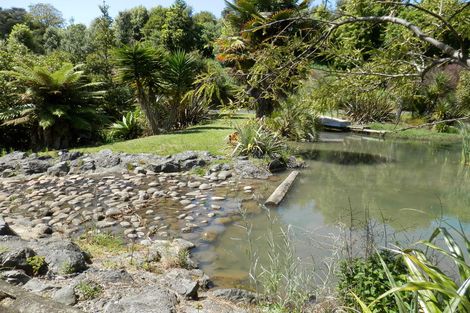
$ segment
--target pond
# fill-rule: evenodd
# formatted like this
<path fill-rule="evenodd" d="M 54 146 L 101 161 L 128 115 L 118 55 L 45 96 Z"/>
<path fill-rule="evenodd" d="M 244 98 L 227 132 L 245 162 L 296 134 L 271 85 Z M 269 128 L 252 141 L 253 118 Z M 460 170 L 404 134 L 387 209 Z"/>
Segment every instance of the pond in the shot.
<path fill-rule="evenodd" d="M 439 223 L 446 223 L 459 227 L 460 222 L 467 233 L 470 229 L 470 169 L 462 167 L 460 161 L 460 145 L 456 143 L 432 143 L 388 140 L 384 141 L 345 134 L 329 134 L 329 142 L 299 145 L 298 150 L 308 164 L 308 168 L 302 171 L 287 197 L 278 208 L 256 214 L 248 214 L 245 220 L 230 225 L 214 243 L 201 245 L 195 253 L 203 269 L 221 286 L 246 285 L 251 262 L 248 252 L 249 241 L 260 256 L 270 249 L 266 238 L 270 228 L 290 225 L 295 233 L 294 241 L 297 255 L 308 263 L 320 264 L 336 250 L 338 241 L 342 241 L 343 232 L 338 225 L 355 233 L 356 243 L 361 243 L 364 225 L 372 225 L 376 240 L 379 244 L 400 242 L 406 244 L 428 237 Z M 281 181 L 282 176 L 265 184 L 276 185 Z M 249 237 L 243 226 L 250 226 L 251 232 Z M 260 202 L 270 194 L 259 194 Z"/>

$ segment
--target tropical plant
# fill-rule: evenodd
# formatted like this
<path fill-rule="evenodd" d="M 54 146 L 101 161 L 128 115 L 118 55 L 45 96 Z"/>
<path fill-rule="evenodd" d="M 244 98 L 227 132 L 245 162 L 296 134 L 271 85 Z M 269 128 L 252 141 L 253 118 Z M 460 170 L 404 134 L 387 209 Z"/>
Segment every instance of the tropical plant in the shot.
<path fill-rule="evenodd" d="M 470 165 L 470 125 L 462 122 L 459 122 L 460 128 L 460 133 L 462 137 L 462 163 L 465 165 Z"/>
<path fill-rule="evenodd" d="M 113 139 L 122 139 L 126 140 L 138 138 L 142 133 L 142 128 L 139 122 L 139 115 L 133 112 L 129 112 L 123 116 L 121 121 L 118 121 L 112 124 L 110 128 L 110 132 Z"/>
<path fill-rule="evenodd" d="M 252 156 L 258 158 L 278 158 L 286 154 L 288 149 L 285 141 L 282 136 L 273 132 L 267 128 L 263 120 L 251 120 L 241 125 L 236 126 L 235 128 L 238 134 L 238 142 L 231 155 L 237 155 Z"/>
<path fill-rule="evenodd" d="M 398 312 L 402 313 L 415 312 L 441 313 L 466 312 L 470 312 L 470 267 L 468 260 L 470 253 L 470 241 L 461 226 L 460 229 L 452 228 L 459 238 L 455 238 L 447 228 L 439 227 L 434 231 L 429 240 L 423 240 L 418 242 L 419 247 L 408 249 L 395 249 L 394 252 L 401 256 L 407 269 L 407 278 L 405 284 L 400 284 L 389 271 L 383 259 L 382 264 L 392 288 L 367 306 L 359 297 L 355 296 L 364 313 L 373 312 L 375 305 L 387 297 L 392 296 L 397 304 Z M 449 274 L 442 268 L 444 264 L 453 265 L 448 270 L 454 268 L 457 273 Z M 441 266 L 432 261 L 437 256 L 431 257 L 432 253 L 442 257 Z M 441 247 L 437 241 L 440 235 L 446 248 Z M 410 295 L 413 301 L 405 301 Z"/>
<path fill-rule="evenodd" d="M 298 97 L 291 97 L 280 103 L 280 108 L 275 111 L 271 117 L 266 120 L 268 127 L 282 136 L 294 141 L 305 141 L 312 142 L 318 139 L 318 134 L 317 130 L 319 126 L 316 113 L 309 104 Z"/>
<path fill-rule="evenodd" d="M 46 68 L 37 66 L 18 66 L 10 71 L 2 72 L 12 79 L 12 84 L 17 92 L 18 102 L 8 107 L 0 109 L 0 119 L 4 125 L 27 125 L 31 132 L 32 145 L 36 148 L 66 148 L 72 143 L 76 144 L 94 131 L 99 124 L 100 116 L 94 104 L 96 100 L 102 98 L 104 92 L 95 89 L 101 84 L 97 83 L 89 83 L 85 74 L 79 67 L 66 63 L 58 70 L 51 72 Z"/>
<path fill-rule="evenodd" d="M 189 125 L 187 121 L 191 118 L 187 109 L 188 105 L 186 94 L 191 89 L 198 71 L 198 65 L 195 57 L 181 50 L 167 55 L 164 71 L 164 83 L 162 93 L 165 97 L 167 104 L 167 109 L 169 113 L 169 118 L 167 122 L 169 122 L 168 128 L 177 126 L 179 128 Z"/>
<path fill-rule="evenodd" d="M 115 51 L 115 61 L 117 66 L 118 78 L 123 82 L 130 83 L 135 92 L 136 97 L 141 108 L 146 117 L 152 133 L 157 135 L 161 128 L 161 124 L 158 118 L 158 90 L 162 80 L 159 74 L 162 73 L 164 65 L 162 53 L 152 48 L 140 44 L 136 44 L 132 46 L 126 46 Z"/>
<path fill-rule="evenodd" d="M 365 259 L 363 258 L 345 259 L 340 262 L 338 274 L 338 291 L 344 305 L 350 308 L 359 309 L 358 304 L 354 295 L 367 302 L 373 302 L 380 296 L 392 288 L 387 276 L 386 271 L 381 265 L 383 260 L 396 283 L 404 283 L 405 279 L 406 267 L 402 262 L 401 258 L 386 250 L 383 250 Z M 378 313 L 397 312 L 397 303 L 391 298 L 385 298 L 375 304 L 373 311 Z M 409 302 L 412 297 L 408 297 Z"/>

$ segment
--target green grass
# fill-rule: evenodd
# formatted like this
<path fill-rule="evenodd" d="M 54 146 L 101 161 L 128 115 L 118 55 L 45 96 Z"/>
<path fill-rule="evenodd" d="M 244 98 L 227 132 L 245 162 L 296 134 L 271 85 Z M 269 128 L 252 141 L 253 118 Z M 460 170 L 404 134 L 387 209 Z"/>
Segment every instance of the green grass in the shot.
<path fill-rule="evenodd" d="M 461 136 L 457 133 L 441 133 L 431 129 L 427 128 L 416 128 L 403 131 L 392 132 L 402 128 L 408 127 L 411 125 L 403 124 L 401 123 L 397 125 L 392 123 L 372 123 L 368 125 L 371 129 L 378 130 L 386 130 L 391 132 L 386 134 L 386 138 L 404 139 L 415 140 L 427 141 L 446 142 L 452 141 L 453 142 L 457 142 L 461 140 Z"/>
<path fill-rule="evenodd" d="M 104 149 L 109 149 L 115 152 L 138 153 L 151 153 L 159 155 L 169 155 L 191 150 L 208 151 L 215 155 L 223 155 L 227 153 L 227 144 L 226 139 L 228 135 L 234 131 L 234 125 L 242 122 L 251 117 L 249 114 L 239 114 L 231 118 L 222 118 L 215 119 L 205 124 L 194 126 L 187 129 L 169 134 L 159 135 L 141 138 L 133 140 L 118 142 L 95 147 L 81 148 L 75 150 L 87 153 L 97 152 Z"/>

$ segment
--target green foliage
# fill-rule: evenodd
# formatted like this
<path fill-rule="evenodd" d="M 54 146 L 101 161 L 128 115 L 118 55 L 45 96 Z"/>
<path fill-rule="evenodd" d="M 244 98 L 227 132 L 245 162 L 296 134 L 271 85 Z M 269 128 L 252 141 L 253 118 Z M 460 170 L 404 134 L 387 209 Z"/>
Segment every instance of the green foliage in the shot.
<path fill-rule="evenodd" d="M 282 136 L 294 141 L 305 141 L 312 142 L 318 140 L 318 131 L 319 125 L 317 121 L 317 114 L 311 104 L 307 95 L 300 92 L 297 94 L 292 96 L 280 103 L 280 106 L 266 122 L 269 128 Z"/>
<path fill-rule="evenodd" d="M 60 274 L 65 275 L 70 275 L 75 273 L 75 268 L 68 262 L 63 262 L 60 267 L 60 271 L 59 269 Z"/>
<path fill-rule="evenodd" d="M 117 122 L 111 125 L 110 129 L 111 135 L 113 139 L 122 139 L 126 140 L 138 138 L 142 133 L 142 128 L 139 122 L 139 116 L 133 112 L 129 112 L 124 116 L 123 116 L 121 121 L 117 121 Z"/>
<path fill-rule="evenodd" d="M 124 241 L 119 237 L 111 234 L 105 233 L 101 233 L 94 231 L 90 231 L 80 237 L 77 243 L 81 248 L 89 253 L 93 257 L 101 256 L 108 254 L 119 254 L 124 252 L 127 250 Z"/>
<path fill-rule="evenodd" d="M 33 274 L 36 275 L 40 274 L 45 268 L 46 264 L 45 259 L 45 257 L 35 255 L 37 256 L 30 257 L 26 260 L 27 264 L 31 266 L 33 270 Z"/>
<path fill-rule="evenodd" d="M 38 66 L 18 66 L 11 71 L 3 72 L 13 80 L 12 84 L 16 87 L 19 103 L 0 110 L 0 120 L 4 121 L 4 125 L 27 125 L 31 129 L 34 147 L 41 147 L 58 148 L 67 147 L 71 143 L 77 143 L 78 138 L 87 133 L 92 133 L 99 118 L 98 113 L 94 107 L 94 101 L 102 96 L 103 91 L 93 91 L 97 85 L 88 83 L 84 72 L 70 64 L 63 64 L 61 68 L 55 71 L 51 72 L 46 68 Z"/>
<path fill-rule="evenodd" d="M 406 268 L 401 259 L 390 252 L 385 250 L 366 259 L 359 258 L 350 260 L 348 259 L 341 261 L 338 276 L 339 280 L 338 285 L 338 291 L 346 307 L 359 309 L 357 301 L 353 295 L 358 297 L 365 302 L 370 302 L 374 301 L 393 287 L 389 281 L 386 271 L 381 264 L 383 260 L 392 276 L 394 280 L 397 284 L 404 283 L 406 278 Z M 397 312 L 397 306 L 394 300 L 389 298 L 385 298 L 375 304 L 373 312 Z"/>
<path fill-rule="evenodd" d="M 459 123 L 460 129 L 460 133 L 462 137 L 462 163 L 465 165 L 470 165 L 470 128 L 469 124 L 466 124 L 462 122 Z"/>
<path fill-rule="evenodd" d="M 31 18 L 32 23 L 40 25 L 42 29 L 46 29 L 49 27 L 60 27 L 64 24 L 64 19 L 61 12 L 54 7 L 50 4 L 44 3 L 38 3 L 29 6 L 29 14 Z"/>
<path fill-rule="evenodd" d="M 103 287 L 102 287 L 98 284 L 92 281 L 83 281 L 81 282 L 75 286 L 75 291 L 77 291 L 78 295 L 81 300 L 91 300 L 97 298 L 103 291 Z"/>
<path fill-rule="evenodd" d="M 8 42 L 9 46 L 14 46 L 19 44 L 33 51 L 37 49 L 38 47 L 31 30 L 27 25 L 23 24 L 18 24 L 14 25 L 10 33 L 8 38 Z"/>
<path fill-rule="evenodd" d="M 19 24 L 24 24 L 27 19 L 27 13 L 25 9 L 21 8 L 16 8 L 4 9 L 0 8 L 0 39 L 6 39 L 11 31 L 14 25 Z"/>
<path fill-rule="evenodd" d="M 363 301 L 359 301 L 363 312 L 373 312 L 377 305 L 392 295 L 400 313 L 413 312 L 429 312 L 434 313 L 449 312 L 468 312 L 470 308 L 469 292 L 470 288 L 470 267 L 467 261 L 470 253 L 470 241 L 462 229 L 453 229 L 456 235 L 452 235 L 445 227 L 435 229 L 429 240 L 422 240 L 417 243 L 419 247 L 407 249 L 399 249 L 395 251 L 403 260 L 406 267 L 407 280 L 403 284 L 396 281 L 389 271 L 386 271 L 391 288 L 366 307 Z M 444 258 L 442 264 L 451 264 L 456 270 L 455 275 L 449 275 L 442 269 L 443 265 L 439 265 L 434 262 L 435 256 Z M 437 241 L 440 236 L 444 247 Z M 386 270 L 386 263 L 382 261 L 382 266 Z M 410 296 L 412 300 L 408 300 Z"/>
<path fill-rule="evenodd" d="M 264 120 L 257 120 L 253 119 L 241 125 L 236 126 L 235 128 L 238 134 L 238 142 L 231 155 L 251 156 L 257 158 L 278 158 L 285 155 L 288 150 L 287 145 L 282 136 L 271 131 L 265 124 Z"/>

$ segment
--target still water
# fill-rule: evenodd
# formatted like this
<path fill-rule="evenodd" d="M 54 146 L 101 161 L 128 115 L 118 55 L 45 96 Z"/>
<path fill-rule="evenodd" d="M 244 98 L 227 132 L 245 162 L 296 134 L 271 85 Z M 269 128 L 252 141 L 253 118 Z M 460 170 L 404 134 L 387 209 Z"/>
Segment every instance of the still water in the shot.
<path fill-rule="evenodd" d="M 278 208 L 269 210 L 269 217 L 264 209 L 247 215 L 245 220 L 231 224 L 215 242 L 201 246 L 195 253 L 202 267 L 219 285 L 226 286 L 246 284 L 250 263 L 247 234 L 242 225 L 251 229 L 250 240 L 254 249 L 261 256 L 269 249 L 266 239 L 269 228 L 291 227 L 295 235 L 294 240 L 297 256 L 308 262 L 319 264 L 331 257 L 346 230 L 353 226 L 358 233 L 362 232 L 366 219 L 371 221 L 377 234 L 375 239 L 379 244 L 400 242 L 408 245 L 419 239 L 427 238 L 438 223 L 447 223 L 457 227 L 461 223 L 466 232 L 470 232 L 470 169 L 460 165 L 460 145 L 456 143 L 432 143 L 387 140 L 382 141 L 354 136 L 344 136 L 337 142 L 298 145 L 299 152 L 307 162 L 308 168 L 302 171 L 287 197 Z M 268 181 L 263 193 L 257 194 L 261 203 L 283 178 L 279 177 L 276 181 Z M 355 240 L 358 244 L 362 239 L 358 234 Z"/>

